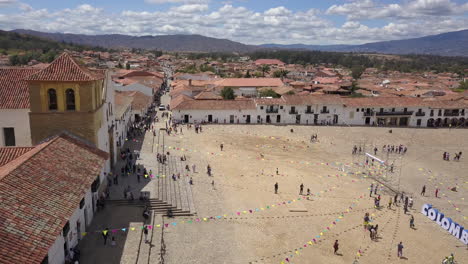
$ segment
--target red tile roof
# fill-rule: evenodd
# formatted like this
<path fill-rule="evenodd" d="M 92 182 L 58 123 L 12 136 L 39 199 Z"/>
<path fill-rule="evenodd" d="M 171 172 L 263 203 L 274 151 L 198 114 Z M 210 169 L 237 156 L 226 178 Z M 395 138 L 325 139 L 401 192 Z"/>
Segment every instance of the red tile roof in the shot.
<path fill-rule="evenodd" d="M 171 110 L 229 110 L 233 109 L 240 110 L 255 110 L 256 108 L 255 104 L 253 100 L 184 100 L 178 104 Z"/>
<path fill-rule="evenodd" d="M 193 98 L 201 100 L 219 100 L 223 98 L 212 91 L 206 90 L 201 92 Z"/>
<path fill-rule="evenodd" d="M 138 91 L 115 91 L 116 95 L 119 94 L 132 98 L 132 109 L 137 110 L 146 110 L 151 103 L 153 102 L 153 98 L 142 93 Z"/>
<path fill-rule="evenodd" d="M 84 81 L 92 81 L 104 79 L 104 76 L 101 71 L 93 71 L 84 67 L 80 65 L 66 52 L 64 52 L 50 64 L 50 65 L 25 79 L 28 81 L 59 81 L 63 82 Z"/>
<path fill-rule="evenodd" d="M 0 168 L 0 264 L 21 263 L 40 263 L 47 254 L 49 249 L 61 233 L 65 224 L 78 207 L 81 200 L 89 189 L 92 183 L 100 173 L 108 157 L 107 153 L 90 146 L 78 139 L 68 135 L 63 134 L 53 138 L 46 142 L 38 145 L 28 152 Z"/>
<path fill-rule="evenodd" d="M 0 109 L 26 109 L 30 108 L 28 83 L 23 79 L 39 71 L 41 69 L 27 68 L 0 68 Z"/>
<path fill-rule="evenodd" d="M 283 86 L 284 84 L 281 80 L 280 78 L 227 78 L 223 80 L 217 84 L 222 87 L 276 87 Z"/>
<path fill-rule="evenodd" d="M 254 62 L 257 65 L 285 65 L 285 63 L 279 60 L 275 59 L 259 59 Z"/>
<path fill-rule="evenodd" d="M 3 147 L 1 148 L 0 149 L 0 167 L 13 160 L 27 152 L 34 148 L 35 147 Z"/>

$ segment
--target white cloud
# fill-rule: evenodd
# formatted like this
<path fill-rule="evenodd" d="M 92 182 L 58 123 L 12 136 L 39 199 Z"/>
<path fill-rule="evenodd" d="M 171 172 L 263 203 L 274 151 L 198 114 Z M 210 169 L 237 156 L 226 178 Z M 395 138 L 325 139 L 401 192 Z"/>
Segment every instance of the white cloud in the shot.
<path fill-rule="evenodd" d="M 203 12 L 208 10 L 208 5 L 206 4 L 185 4 L 187 5 L 183 5 L 171 8 L 170 11 L 175 12 L 186 13 Z"/>
<path fill-rule="evenodd" d="M 352 2 L 340 5 L 332 5 L 326 12 L 327 14 L 342 15 L 347 15 L 348 20 L 364 20 L 373 19 L 396 18 L 405 18 L 403 19 L 433 16 L 445 16 L 460 15 L 468 11 L 468 3 L 463 5 L 459 5 L 449 0 L 415 0 L 407 1 L 402 4 L 381 4 L 372 0 L 354 0 Z"/>
<path fill-rule="evenodd" d="M 286 8 L 282 6 L 279 7 L 273 8 L 272 8 L 266 11 L 265 10 L 265 15 L 272 16 L 286 16 L 291 14 L 292 12 Z"/>
<path fill-rule="evenodd" d="M 83 34 L 110 34 L 115 33 L 133 35 L 198 34 L 218 38 L 225 38 L 250 44 L 273 43 L 303 43 L 310 44 L 359 43 L 416 37 L 464 29 L 468 28 L 468 17 L 460 15 L 447 16 L 447 10 L 453 11 L 453 6 L 438 14 L 429 10 L 440 10 L 440 4 L 434 3 L 448 0 L 417 0 L 403 4 L 387 4 L 382 6 L 371 0 L 362 0 L 331 6 L 326 13 L 346 15 L 349 20 L 338 26 L 319 10 L 313 9 L 301 11 L 293 11 L 283 6 L 274 7 L 262 12 L 256 12 L 245 7 L 226 4 L 216 9 L 210 10 L 208 4 L 178 4 L 168 9 L 153 12 L 126 10 L 118 14 L 113 14 L 101 8 L 86 4 L 73 8 L 54 11 L 26 8 L 15 13 L 0 14 L 0 24 L 4 30 L 22 28 L 50 32 L 61 32 Z M 370 26 L 361 20 L 375 19 L 385 18 L 386 23 L 382 26 Z M 455 5 L 459 10 L 466 5 Z M 427 19 L 428 15 L 438 19 Z"/>

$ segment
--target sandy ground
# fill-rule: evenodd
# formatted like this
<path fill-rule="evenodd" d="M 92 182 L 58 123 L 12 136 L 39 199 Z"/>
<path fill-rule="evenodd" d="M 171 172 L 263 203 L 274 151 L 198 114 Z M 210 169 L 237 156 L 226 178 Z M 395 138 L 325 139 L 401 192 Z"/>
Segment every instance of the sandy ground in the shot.
<path fill-rule="evenodd" d="M 205 217 L 229 214 L 233 219 L 214 221 L 173 229 L 164 236 L 168 249 L 166 257 L 166 263 L 280 263 L 288 258 L 291 263 L 352 263 L 356 259 L 361 263 L 437 263 L 453 252 L 460 263 L 468 263 L 467 247 L 419 212 L 423 203 L 431 203 L 461 225 L 467 226 L 467 203 L 465 199 L 468 178 L 466 173 L 468 165 L 464 156 L 460 162 L 442 160 L 442 152 L 447 151 L 452 153 L 467 150 L 467 130 L 448 130 L 394 129 L 391 133 L 385 128 L 280 126 L 205 125 L 201 134 L 183 127 L 183 135 L 168 136 L 167 150 L 176 155 L 186 155 L 190 163 L 196 164 L 200 173 L 191 174 L 195 182 L 194 193 L 198 216 Z M 405 216 L 402 207 L 378 210 L 372 208 L 373 199 L 369 197 L 368 187 L 374 180 L 369 177 L 346 174 L 338 170 L 345 165 L 346 170 L 363 173 L 366 169 L 352 164 L 365 161 L 365 157 L 350 155 L 353 145 L 364 146 L 369 151 L 378 146 L 377 156 L 395 164 L 394 173 L 382 173 L 373 177 L 381 183 L 382 205 L 386 206 L 392 193 L 386 186 L 413 196 L 415 201 L 413 209 Z M 313 193 L 312 200 L 304 200 L 255 213 L 256 208 L 298 198 L 299 186 L 302 182 Z M 369 234 L 361 228 L 364 211 L 374 215 L 374 224 L 379 224 L 379 241 L 370 241 Z M 381 149 L 384 144 L 403 144 L 409 147 L 406 155 L 382 155 Z M 397 259 L 397 245 L 401 240 L 404 245 L 404 259 Z M 335 240 L 340 240 L 340 255 L 334 255 L 332 246 Z M 409 228 L 410 213 L 415 217 L 416 231 Z M 214 176 L 210 178 L 205 172 L 207 163 L 213 168 Z M 319 143 L 309 143 L 310 135 L 318 134 Z M 420 196 L 421 187 L 425 184 L 427 188 L 425 197 Z M 275 182 L 279 183 L 279 194 L 275 195 L 273 189 Z M 439 198 L 434 198 L 434 189 L 440 187 Z M 352 209 L 339 219 L 340 212 L 345 212 L 353 204 Z M 448 187 L 458 186 L 458 192 L 451 192 Z M 289 212 L 299 208 L 307 212 Z M 308 244 L 314 237 L 318 243 Z M 211 185 L 211 180 L 215 180 L 215 190 Z M 224 144 L 224 150 L 220 151 L 220 144 Z"/>
<path fill-rule="evenodd" d="M 175 156 L 186 155 L 188 164 L 196 164 L 197 172 L 190 171 L 189 176 L 193 178 L 193 196 L 197 213 L 193 218 L 179 217 L 172 219 L 154 217 L 153 224 L 178 222 L 177 226 L 167 228 L 152 235 L 151 250 L 145 249 L 141 233 L 131 232 L 119 239 L 119 249 L 93 250 L 118 255 L 117 259 L 90 253 L 84 263 L 160 263 L 161 236 L 165 242 L 164 263 L 282 263 L 371 263 L 440 263 L 445 256 L 454 253 L 458 263 L 468 263 L 468 248 L 420 212 L 423 204 L 429 203 L 463 226 L 468 226 L 468 198 L 466 194 L 468 186 L 468 158 L 464 155 L 459 162 L 442 160 L 442 152 L 447 151 L 453 154 L 462 150 L 468 156 L 468 130 L 430 129 L 394 129 L 391 134 L 387 128 L 242 125 L 204 125 L 202 134 L 183 126 L 183 133 L 166 137 L 166 151 Z M 365 156 L 351 155 L 353 145 L 361 146 L 370 152 L 378 146 L 378 157 L 394 164 L 394 173 L 381 171 L 376 167 L 363 167 L 356 164 L 365 162 Z M 414 198 L 414 208 L 405 216 L 402 206 L 387 209 L 388 200 L 395 194 L 390 190 L 403 191 Z M 92 224 L 97 228 L 116 224 L 124 226 L 125 212 L 108 209 Z M 379 225 L 378 239 L 371 242 L 368 232 L 363 229 L 363 217 L 367 211 L 372 217 L 372 223 Z M 368 188 L 378 180 L 383 208 L 375 209 Z M 408 146 L 408 152 L 404 155 L 381 153 L 383 144 Z M 143 142 L 142 157 L 154 156 L 150 151 L 155 148 L 152 134 L 148 133 Z M 102 243 L 99 236 L 91 237 L 83 244 L 91 251 Z M 401 240 L 404 245 L 404 259 L 397 258 L 397 245 Z M 312 194 L 309 199 L 299 195 L 299 186 L 304 183 L 304 195 L 309 188 Z M 339 240 L 339 255 L 333 255 L 333 242 Z M 416 230 L 409 227 L 410 213 L 415 217 Z M 208 176 L 205 169 L 208 164 L 212 167 L 213 177 Z M 310 143 L 311 134 L 318 134 L 318 142 Z M 424 184 L 427 188 L 425 197 L 419 195 Z M 440 188 L 439 198 L 434 197 L 434 188 Z M 143 223 L 129 219 L 132 225 L 138 226 Z M 276 181 L 279 186 L 278 194 L 273 193 Z M 457 193 L 447 189 L 455 186 L 459 187 Z M 369 170 L 379 172 L 369 177 Z M 224 144 L 224 150 L 220 151 L 220 144 Z"/>

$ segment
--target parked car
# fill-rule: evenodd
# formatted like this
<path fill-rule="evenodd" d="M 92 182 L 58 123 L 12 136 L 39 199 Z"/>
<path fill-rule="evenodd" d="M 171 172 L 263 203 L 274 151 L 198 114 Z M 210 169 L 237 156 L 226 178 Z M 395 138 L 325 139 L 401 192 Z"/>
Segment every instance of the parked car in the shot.
<path fill-rule="evenodd" d="M 160 112 L 161 111 L 165 111 L 166 109 L 166 108 L 162 103 L 159 107 Z"/>

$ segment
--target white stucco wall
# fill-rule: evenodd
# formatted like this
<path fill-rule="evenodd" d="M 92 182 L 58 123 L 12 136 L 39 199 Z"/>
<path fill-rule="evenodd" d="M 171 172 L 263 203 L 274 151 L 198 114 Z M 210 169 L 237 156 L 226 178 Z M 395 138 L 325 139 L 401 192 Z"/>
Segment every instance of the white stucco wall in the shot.
<path fill-rule="evenodd" d="M 31 146 L 31 134 L 29 118 L 29 109 L 0 109 L 0 147 L 5 146 L 5 141 L 3 128 L 8 127 L 14 127 L 16 146 Z"/>
<path fill-rule="evenodd" d="M 311 105 L 311 113 L 306 113 L 307 105 L 294 105 L 297 114 L 290 114 L 292 105 L 278 105 L 273 107 L 278 108 L 278 113 L 267 113 L 267 105 L 258 105 L 256 110 L 229 110 L 176 110 L 172 112 L 173 119 L 179 121 L 184 121 L 184 115 L 188 114 L 190 116 L 189 123 L 207 122 L 210 114 L 213 116 L 213 123 L 217 118 L 219 123 L 224 123 L 224 119 L 228 124 L 230 120 L 230 115 L 234 115 L 236 124 L 239 118 L 239 123 L 245 123 L 245 119 L 244 115 L 251 115 L 251 123 L 258 123 L 258 115 L 261 119 L 261 123 L 267 123 L 267 116 L 270 116 L 270 124 L 296 124 L 297 115 L 300 115 L 300 124 L 305 125 L 315 125 L 314 119 L 317 117 L 317 125 L 328 124 L 346 126 L 362 126 L 366 125 L 366 118 L 369 118 L 369 126 L 377 125 L 378 118 L 405 117 L 409 118 L 408 127 L 427 127 L 427 123 L 430 118 L 436 119 L 440 117 L 443 121 L 446 118 L 450 120 L 455 119 L 465 118 L 465 123 L 468 116 L 468 109 L 465 109 L 464 115 L 460 115 L 455 117 L 445 117 L 442 112 L 439 116 L 438 109 L 434 109 L 434 116 L 430 116 L 430 107 L 406 107 L 408 111 L 413 111 L 412 115 L 399 115 L 377 116 L 376 113 L 379 112 L 381 107 L 372 107 L 373 114 L 368 116 L 365 113 L 368 107 L 349 107 L 339 104 L 330 104 L 326 105 L 319 104 L 315 105 Z M 403 112 L 405 107 L 394 107 L 395 112 Z M 392 108 L 386 107 L 382 107 L 385 112 L 392 112 Z M 324 105 L 327 107 L 328 113 L 322 113 Z M 424 116 L 416 116 L 420 108 Z M 277 122 L 277 115 L 280 115 L 280 122 Z M 421 123 L 417 125 L 419 118 Z M 336 117 L 338 122 L 334 123 Z"/>
<path fill-rule="evenodd" d="M 81 238 L 81 233 L 86 232 L 87 230 L 85 224 L 86 222 L 89 226 L 94 215 L 92 208 L 92 196 L 91 189 L 88 189 L 84 197 L 85 201 L 83 208 L 79 209 L 79 204 L 77 204 L 77 208 L 72 215 L 69 220 L 70 230 L 65 238 L 62 233 L 58 236 L 54 243 L 49 249 L 48 254 L 48 258 L 49 264 L 61 264 L 65 263 L 65 259 L 64 244 L 67 240 L 68 249 L 75 247 L 78 243 Z M 78 233 L 77 226 L 77 222 L 81 223 L 81 228 Z M 87 219 L 85 222 L 85 210 L 86 209 Z"/>

